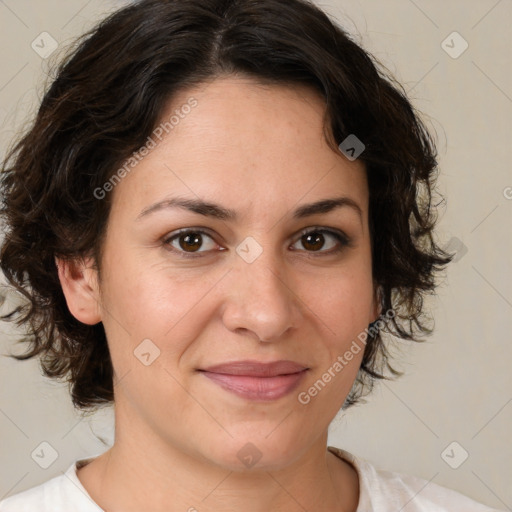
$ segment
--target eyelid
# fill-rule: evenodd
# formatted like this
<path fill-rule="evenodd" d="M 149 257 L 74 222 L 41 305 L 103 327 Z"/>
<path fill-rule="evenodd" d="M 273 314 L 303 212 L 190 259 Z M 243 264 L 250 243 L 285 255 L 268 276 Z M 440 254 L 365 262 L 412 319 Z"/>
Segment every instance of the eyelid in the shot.
<path fill-rule="evenodd" d="M 206 235 L 213 239 L 214 239 L 214 235 L 212 233 L 208 228 L 200 227 L 188 227 L 186 228 L 181 228 L 166 234 L 162 239 L 164 241 L 168 241 L 173 239 L 182 234 L 191 233 L 197 233 Z"/>
<path fill-rule="evenodd" d="M 352 242 L 350 238 L 342 231 L 334 228 L 330 228 L 323 226 L 309 226 L 300 230 L 293 238 L 292 246 L 305 235 L 313 232 L 322 233 L 326 233 L 336 239 L 339 245 L 335 248 L 326 251 L 322 250 L 316 251 L 298 250 L 306 253 L 311 256 L 331 255 L 339 252 L 345 247 L 351 246 Z M 202 257 L 212 252 L 211 250 L 191 252 L 182 251 L 171 246 L 171 241 L 181 235 L 189 233 L 199 234 L 203 236 L 205 235 L 214 241 L 217 245 L 221 245 L 215 241 L 215 237 L 208 228 L 200 228 L 188 227 L 179 229 L 168 234 L 163 237 L 162 241 L 169 251 L 178 254 L 184 258 L 195 258 Z M 221 248 L 219 252 L 225 251 L 225 248 Z"/>
<path fill-rule="evenodd" d="M 219 245 L 216 241 L 214 236 L 208 228 L 200 228 L 188 227 L 186 228 L 182 228 L 165 235 L 162 239 L 163 244 L 167 246 L 167 249 L 171 252 L 178 254 L 182 257 L 187 258 L 196 258 L 208 253 L 212 251 L 206 251 L 188 252 L 177 249 L 171 246 L 171 241 L 177 238 L 181 235 L 189 233 L 193 233 L 208 237 L 213 240 L 215 244 Z M 221 249 L 222 252 L 226 249 Z"/>
<path fill-rule="evenodd" d="M 349 237 L 341 230 L 324 226 L 314 225 L 313 226 L 309 226 L 300 230 L 297 236 L 299 238 L 311 232 L 320 232 L 324 233 L 325 232 L 334 235 L 338 235 L 344 238 L 348 241 Z"/>
<path fill-rule="evenodd" d="M 326 233 L 331 236 L 335 238 L 341 247 L 339 247 L 325 251 L 322 250 L 318 251 L 303 251 L 312 256 L 321 255 L 335 254 L 341 251 L 344 247 L 348 247 L 352 245 L 352 241 L 350 237 L 346 235 L 343 231 L 335 228 L 331 228 L 323 226 L 309 226 L 309 227 L 302 229 L 294 239 L 295 240 L 292 245 L 298 241 L 305 235 L 311 233 Z"/>

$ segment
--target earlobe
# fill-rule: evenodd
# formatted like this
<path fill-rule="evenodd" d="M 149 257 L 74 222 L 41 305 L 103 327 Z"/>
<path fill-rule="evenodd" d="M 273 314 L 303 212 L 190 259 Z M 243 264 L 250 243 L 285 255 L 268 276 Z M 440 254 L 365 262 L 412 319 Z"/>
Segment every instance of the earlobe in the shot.
<path fill-rule="evenodd" d="M 82 323 L 92 325 L 99 323 L 101 320 L 101 312 L 99 300 L 99 291 L 97 271 L 94 267 L 92 258 L 86 259 L 65 260 L 65 259 L 56 258 L 56 264 L 58 271 L 59 280 L 65 297 L 68 308 L 73 316 Z"/>

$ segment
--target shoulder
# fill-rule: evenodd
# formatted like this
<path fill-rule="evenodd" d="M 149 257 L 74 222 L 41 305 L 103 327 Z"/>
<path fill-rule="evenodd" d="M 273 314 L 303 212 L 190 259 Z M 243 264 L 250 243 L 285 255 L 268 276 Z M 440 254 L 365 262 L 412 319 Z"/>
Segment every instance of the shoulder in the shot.
<path fill-rule="evenodd" d="M 40 485 L 19 493 L 0 501 L 0 512 L 68 512 L 72 503 L 74 512 L 102 512 L 100 508 L 93 502 L 81 484 L 76 475 L 76 464 L 82 461 L 75 461 L 68 469 L 65 473 L 55 477 Z"/>
<path fill-rule="evenodd" d="M 410 475 L 378 469 L 363 459 L 356 457 L 348 452 L 339 448 L 329 447 L 330 451 L 353 465 L 358 473 L 360 485 L 360 498 L 357 512 L 394 512 L 398 510 L 405 512 L 451 512 L 455 510 L 463 510 L 467 512 L 498 512 L 498 511 L 475 501 L 458 492 L 446 488 L 429 481 Z"/>

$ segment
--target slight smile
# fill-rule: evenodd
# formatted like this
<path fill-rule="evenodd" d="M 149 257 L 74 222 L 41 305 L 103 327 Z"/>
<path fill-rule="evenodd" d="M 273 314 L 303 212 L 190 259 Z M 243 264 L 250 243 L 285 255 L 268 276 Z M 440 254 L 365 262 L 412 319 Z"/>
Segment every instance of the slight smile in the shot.
<path fill-rule="evenodd" d="M 267 363 L 250 361 L 238 361 L 216 365 L 199 370 L 203 375 L 224 389 L 246 399 L 254 401 L 270 401 L 279 399 L 292 392 L 301 382 L 309 368 L 294 362 L 284 360 Z"/>

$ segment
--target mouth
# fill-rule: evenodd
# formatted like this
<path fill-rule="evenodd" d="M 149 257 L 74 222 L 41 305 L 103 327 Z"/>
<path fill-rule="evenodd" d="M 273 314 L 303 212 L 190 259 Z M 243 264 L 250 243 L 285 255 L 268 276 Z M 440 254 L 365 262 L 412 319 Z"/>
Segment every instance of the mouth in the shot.
<path fill-rule="evenodd" d="M 279 399 L 291 393 L 301 382 L 309 368 L 292 361 L 284 361 L 265 363 L 254 361 L 239 361 L 217 365 L 199 370 L 205 377 L 223 389 L 248 400 L 257 401 L 270 401 Z"/>

